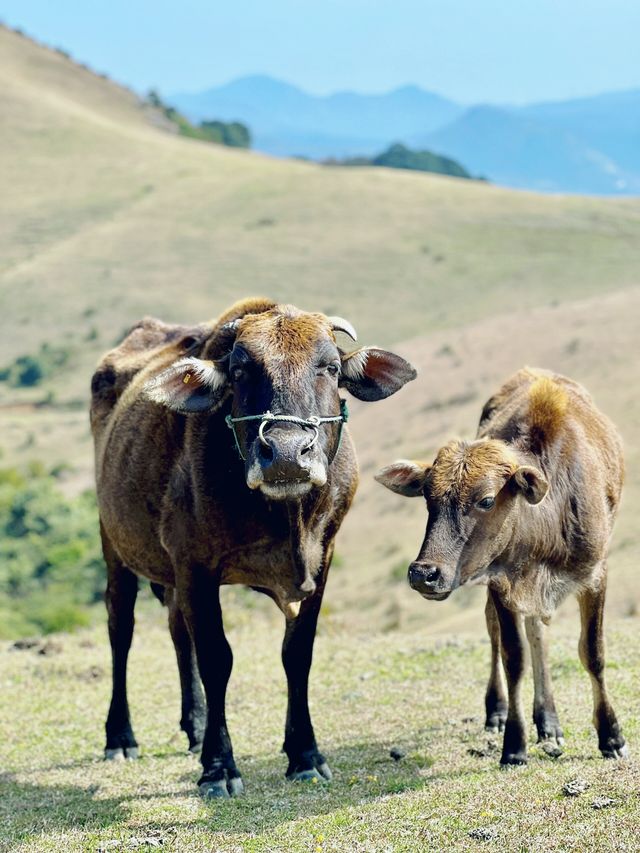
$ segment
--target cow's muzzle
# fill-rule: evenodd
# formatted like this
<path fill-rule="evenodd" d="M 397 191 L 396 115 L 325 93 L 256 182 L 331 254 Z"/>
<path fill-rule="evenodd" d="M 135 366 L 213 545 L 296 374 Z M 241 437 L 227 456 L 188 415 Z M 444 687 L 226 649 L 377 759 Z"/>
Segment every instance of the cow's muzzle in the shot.
<path fill-rule="evenodd" d="M 266 430 L 261 428 L 257 453 L 257 458 L 261 468 L 265 484 L 296 482 L 303 483 L 308 482 L 314 485 L 325 485 L 327 478 L 326 467 L 319 461 L 322 454 L 317 441 L 317 428 L 313 433 L 310 429 L 285 426 L 272 426 Z"/>

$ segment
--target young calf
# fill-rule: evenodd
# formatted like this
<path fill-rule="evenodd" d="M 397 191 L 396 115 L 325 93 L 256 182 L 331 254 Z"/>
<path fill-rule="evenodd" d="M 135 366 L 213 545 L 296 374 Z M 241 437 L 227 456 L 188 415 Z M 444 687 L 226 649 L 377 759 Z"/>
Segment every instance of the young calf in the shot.
<path fill-rule="evenodd" d="M 597 409 L 583 387 L 561 375 L 525 368 L 516 373 L 484 407 L 475 442 L 453 441 L 441 448 L 432 465 L 402 460 L 382 469 L 375 479 L 402 496 L 425 496 L 428 508 L 427 530 L 418 558 L 409 566 L 409 585 L 428 599 L 445 600 L 457 586 L 482 579 L 488 583 L 487 622 L 492 643 L 492 670 L 486 697 L 487 727 L 505 729 L 501 764 L 524 764 L 527 760 L 527 737 L 520 693 L 524 664 L 523 621 L 531 648 L 535 688 L 534 717 L 540 741 L 550 741 L 558 749 L 563 743 L 550 685 L 545 629 L 555 609 L 570 592 L 578 597 L 581 616 L 580 657 L 592 680 L 594 720 L 602 756 L 609 758 L 625 757 L 626 745 L 605 687 L 603 617 L 607 574 L 606 557 L 623 481 L 623 462 L 620 438 L 613 424 Z M 500 661 L 500 650 L 507 678 L 508 713 Z"/>

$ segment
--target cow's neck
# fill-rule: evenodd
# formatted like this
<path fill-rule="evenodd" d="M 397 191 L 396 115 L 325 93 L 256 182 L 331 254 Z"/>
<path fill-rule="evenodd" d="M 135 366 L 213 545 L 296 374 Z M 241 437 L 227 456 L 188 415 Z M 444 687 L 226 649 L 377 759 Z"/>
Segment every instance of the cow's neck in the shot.
<path fill-rule="evenodd" d="M 310 531 L 304 516 L 301 502 L 292 502 L 287 506 L 290 530 L 289 532 L 292 562 L 294 573 L 294 584 L 304 590 L 311 587 L 318 572 L 322 559 L 322 537 L 318 537 L 315 531 Z"/>

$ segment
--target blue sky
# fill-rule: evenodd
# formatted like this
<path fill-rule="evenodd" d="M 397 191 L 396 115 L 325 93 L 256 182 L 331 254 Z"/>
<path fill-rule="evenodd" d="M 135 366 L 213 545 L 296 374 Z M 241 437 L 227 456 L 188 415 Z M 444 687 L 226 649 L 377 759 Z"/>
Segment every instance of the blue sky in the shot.
<path fill-rule="evenodd" d="M 155 85 L 165 94 L 203 89 L 245 74 L 264 72 L 318 93 L 347 89 L 375 93 L 411 82 L 463 102 L 530 102 L 640 87 L 640 2 L 636 0 L 437 0 L 247 0 L 179 0 L 3 0 L 0 16 L 8 25 L 20 27 L 43 42 L 68 49 L 74 57 L 143 92 Z"/>

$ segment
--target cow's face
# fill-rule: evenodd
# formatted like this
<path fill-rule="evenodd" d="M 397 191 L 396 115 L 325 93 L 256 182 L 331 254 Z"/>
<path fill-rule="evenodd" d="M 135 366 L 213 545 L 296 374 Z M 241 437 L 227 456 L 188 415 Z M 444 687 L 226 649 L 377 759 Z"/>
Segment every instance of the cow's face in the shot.
<path fill-rule="evenodd" d="M 441 449 L 432 465 L 402 460 L 382 469 L 375 478 L 393 491 L 406 496 L 425 496 L 428 510 L 428 519 L 425 537 L 417 559 L 409 566 L 408 579 L 413 589 L 430 599 L 444 600 L 457 586 L 484 578 L 490 566 L 504 551 L 511 540 L 523 508 L 522 499 L 529 504 L 538 504 L 547 492 L 547 484 L 541 472 L 536 468 L 521 462 L 515 452 L 502 441 L 483 439 L 469 443 L 454 441 Z"/>
<path fill-rule="evenodd" d="M 294 422 L 242 418 L 268 413 L 305 419 L 340 415 L 339 387 L 344 387 L 360 399 L 375 400 L 390 396 L 416 375 L 414 369 L 400 357 L 376 348 L 363 348 L 347 355 L 336 344 L 335 331 L 339 329 L 355 337 L 352 327 L 344 320 L 299 311 L 291 306 L 277 306 L 263 313 L 247 315 L 233 322 L 226 357 L 215 361 L 205 361 L 193 358 L 183 359 L 152 381 L 146 392 L 153 398 L 178 411 L 212 411 L 231 395 L 231 413 L 240 451 L 245 461 L 245 476 L 248 487 L 276 500 L 294 500 L 327 483 L 329 468 L 339 448 L 341 424 L 337 422 L 313 427 Z"/>

